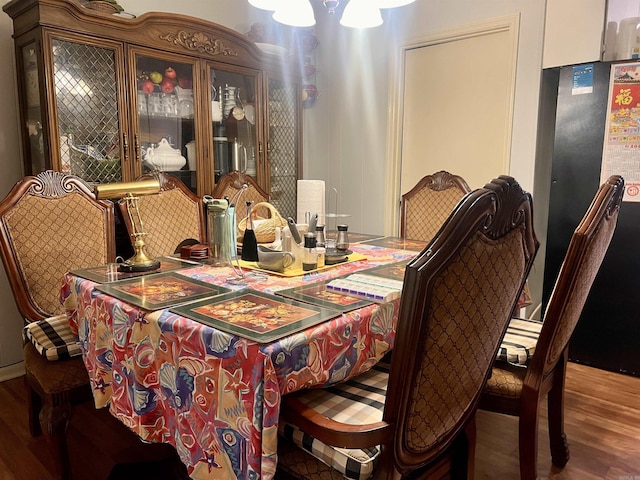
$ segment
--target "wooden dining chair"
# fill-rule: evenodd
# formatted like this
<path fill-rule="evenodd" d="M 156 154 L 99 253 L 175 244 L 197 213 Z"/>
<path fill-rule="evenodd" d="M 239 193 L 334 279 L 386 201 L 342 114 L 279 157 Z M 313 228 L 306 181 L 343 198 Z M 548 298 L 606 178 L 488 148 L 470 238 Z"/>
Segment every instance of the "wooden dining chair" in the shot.
<path fill-rule="evenodd" d="M 77 336 L 73 334 L 59 299 L 63 276 L 67 271 L 101 265 L 115 261 L 114 211 L 112 202 L 96 200 L 89 187 L 78 178 L 54 171 L 45 171 L 35 176 L 28 176 L 17 183 L 0 203 L 0 252 L 17 307 L 25 322 L 24 364 L 29 406 L 29 430 L 36 437 L 44 432 L 55 461 L 56 478 L 68 479 L 71 475 L 66 439 L 66 433 L 70 421 L 72 404 L 92 398 L 88 375 L 80 354 Z"/>
<path fill-rule="evenodd" d="M 408 192 L 402 196 L 401 207 L 401 237 L 407 239 L 427 241 L 431 240 L 438 230 L 449 216 L 462 197 L 471 190 L 462 177 L 444 171 L 440 171 L 424 177 Z"/>
<path fill-rule="evenodd" d="M 136 178 L 140 180 L 154 178 L 158 179 L 160 186 L 160 193 L 140 196 L 138 200 L 138 207 L 147 237 L 145 235 L 146 253 L 154 258 L 174 254 L 184 240 L 192 239 L 202 243 L 206 243 L 205 213 L 202 199 L 196 195 L 177 177 L 160 171 L 155 171 Z M 129 235 L 134 233 L 125 202 L 119 202 L 119 207 Z"/>
<path fill-rule="evenodd" d="M 563 468 L 569 460 L 569 451 L 564 430 L 563 413 L 564 389 L 569 340 L 578 321 L 593 282 L 613 236 L 624 191 L 624 180 L 619 176 L 611 176 L 598 190 L 585 215 L 573 234 L 553 291 L 549 300 L 542 324 L 538 326 L 539 336 L 536 343 L 529 348 L 530 356 L 525 366 L 515 366 L 506 362 L 497 362 L 481 398 L 480 408 L 519 417 L 519 438 L 520 476 L 522 480 L 533 480 L 537 478 L 537 439 L 539 416 L 539 405 L 547 395 L 550 448 L 553 465 Z"/>
<path fill-rule="evenodd" d="M 269 202 L 269 194 L 264 191 L 252 177 L 244 173 L 237 171 L 232 171 L 222 176 L 217 183 L 213 193 L 213 198 L 223 198 L 227 197 L 236 203 L 236 224 L 247 214 L 244 208 L 244 202 L 250 201 L 256 204 L 262 202 Z M 238 192 L 244 188 L 244 193 L 240 194 Z"/>
<path fill-rule="evenodd" d="M 451 478 L 471 478 L 474 466 L 475 436 L 475 414 L 482 389 L 490 372 L 493 361 L 538 247 L 532 224 L 531 198 L 512 177 L 501 177 L 463 197 L 434 240 L 406 266 L 395 341 L 389 369 L 380 364 L 364 374 L 327 388 L 299 391 L 283 396 L 279 431 L 284 438 L 279 442 L 278 473 L 281 478 L 325 479 L 342 477 L 363 479 L 375 474 L 375 478 L 443 478 L 448 471 Z"/>

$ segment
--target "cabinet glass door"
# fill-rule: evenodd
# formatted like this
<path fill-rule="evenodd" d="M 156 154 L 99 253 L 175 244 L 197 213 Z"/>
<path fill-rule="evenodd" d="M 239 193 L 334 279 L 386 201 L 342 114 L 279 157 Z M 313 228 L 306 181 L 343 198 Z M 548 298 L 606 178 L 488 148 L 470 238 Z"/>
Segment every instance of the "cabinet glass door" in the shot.
<path fill-rule="evenodd" d="M 21 63 L 23 72 L 25 93 L 23 97 L 27 107 L 23 109 L 26 113 L 25 123 L 26 133 L 23 137 L 27 139 L 25 165 L 25 173 L 35 175 L 41 171 L 52 167 L 46 160 L 43 129 L 42 128 L 42 108 L 40 98 L 40 86 L 38 70 L 38 60 L 35 41 L 21 48 Z"/>
<path fill-rule="evenodd" d="M 257 72 L 240 73 L 225 71 L 216 67 L 210 68 L 211 113 L 214 153 L 214 176 L 216 183 L 221 176 L 234 170 L 243 172 L 253 177 L 260 183 L 257 166 L 259 153 L 258 148 L 258 129 L 256 109 L 257 101 Z"/>
<path fill-rule="evenodd" d="M 178 178 L 194 192 L 198 192 L 197 172 L 198 167 L 196 143 L 197 139 L 195 118 L 194 83 L 195 62 L 189 63 L 168 58 L 157 58 L 139 54 L 135 55 L 136 94 L 134 99 L 137 115 L 137 145 L 139 158 L 142 162 L 142 172 L 147 173 L 156 170 L 164 171 Z"/>
<path fill-rule="evenodd" d="M 268 103 L 268 159 L 270 187 L 270 201 L 278 210 L 282 216 L 297 218 L 297 179 L 299 174 L 298 129 L 297 89 L 295 85 L 285 83 L 279 80 L 270 78 L 269 82 Z"/>
<path fill-rule="evenodd" d="M 123 177 L 120 137 L 120 124 L 118 108 L 118 95 L 116 73 L 116 53 L 114 49 L 76 42 L 60 38 L 52 38 L 51 43 L 53 58 L 55 100 L 58 130 L 56 139 L 59 150 L 61 171 L 76 175 L 91 183 L 107 183 L 121 181 Z"/>

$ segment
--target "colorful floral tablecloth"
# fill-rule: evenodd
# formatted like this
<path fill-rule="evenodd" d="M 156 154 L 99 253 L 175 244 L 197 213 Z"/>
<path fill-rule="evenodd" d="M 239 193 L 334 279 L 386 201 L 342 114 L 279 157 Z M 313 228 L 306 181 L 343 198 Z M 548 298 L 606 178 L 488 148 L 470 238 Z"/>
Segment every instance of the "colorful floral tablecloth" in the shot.
<path fill-rule="evenodd" d="M 94 393 L 96 408 L 109 407 L 111 413 L 145 441 L 170 443 L 175 446 L 193 479 L 268 479 L 273 477 L 276 467 L 277 428 L 281 395 L 300 389 L 337 383 L 367 370 L 393 347 L 399 301 L 379 305 L 375 304 L 340 315 L 331 320 L 268 344 L 261 344 L 234 336 L 164 310 L 148 312 L 95 290 L 96 283 L 67 273 L 61 295 L 73 328 L 77 329 Z M 352 246 L 353 250 L 366 256 L 366 260 L 338 265 L 334 268 L 298 277 L 252 276 L 247 284 L 228 283 L 234 273 L 230 267 L 218 268 L 200 266 L 179 272 L 192 278 L 233 289 L 250 288 L 270 293 L 286 288 L 318 282 L 363 269 L 412 258 L 416 252 L 360 244 Z"/>

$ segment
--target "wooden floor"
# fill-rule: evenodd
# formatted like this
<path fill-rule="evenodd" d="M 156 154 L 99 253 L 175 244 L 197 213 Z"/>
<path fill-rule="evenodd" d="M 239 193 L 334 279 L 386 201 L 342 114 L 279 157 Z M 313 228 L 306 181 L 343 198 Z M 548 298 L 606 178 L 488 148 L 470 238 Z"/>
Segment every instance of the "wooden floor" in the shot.
<path fill-rule="evenodd" d="M 571 451 L 571 458 L 567 466 L 561 471 L 551 467 L 548 445 L 545 407 L 540 425 L 538 464 L 540 479 L 567 480 L 640 480 L 640 379 L 570 363 L 567 378 L 565 424 Z M 90 403 L 76 408 L 69 435 L 74 480 L 113 480 L 118 479 L 153 480 L 182 478 L 180 465 L 170 447 L 159 445 L 143 445 L 104 410 L 96 411 Z M 28 432 L 23 377 L 0 383 L 0 480 L 47 480 L 51 478 L 49 471 L 51 461 L 42 438 L 31 438 Z M 476 480 L 518 480 L 517 431 L 517 419 L 486 412 L 478 412 L 478 440 L 476 462 Z M 135 461 L 148 462 L 141 468 Z"/>

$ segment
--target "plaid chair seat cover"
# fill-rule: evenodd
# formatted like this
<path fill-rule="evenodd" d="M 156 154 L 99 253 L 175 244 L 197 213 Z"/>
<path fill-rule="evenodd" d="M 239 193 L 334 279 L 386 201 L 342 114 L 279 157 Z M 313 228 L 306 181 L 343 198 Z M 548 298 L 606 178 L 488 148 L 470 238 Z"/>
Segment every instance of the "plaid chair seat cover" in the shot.
<path fill-rule="evenodd" d="M 384 408 L 389 372 L 389 364 L 380 362 L 367 372 L 347 381 L 328 388 L 310 390 L 303 400 L 320 413 L 339 422 L 354 424 L 366 424 L 381 421 Z M 362 449 L 349 449 L 330 446 L 316 439 L 290 424 L 280 421 L 278 433 L 349 479 L 360 480 L 371 478 L 376 461 L 381 451 L 379 446 Z"/>
<path fill-rule="evenodd" d="M 39 353 L 48 360 L 52 361 L 74 357 L 82 354 L 80 344 L 77 337 L 72 331 L 66 314 L 62 314 L 47 318 L 43 320 L 30 323 L 24 327 L 23 333 L 25 340 L 31 342 Z"/>
<path fill-rule="evenodd" d="M 518 318 L 512 318 L 510 322 L 497 354 L 497 360 L 523 366 L 527 365 L 534 352 L 542 326 L 541 321 Z"/>

